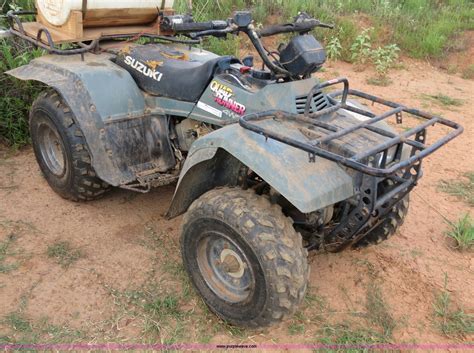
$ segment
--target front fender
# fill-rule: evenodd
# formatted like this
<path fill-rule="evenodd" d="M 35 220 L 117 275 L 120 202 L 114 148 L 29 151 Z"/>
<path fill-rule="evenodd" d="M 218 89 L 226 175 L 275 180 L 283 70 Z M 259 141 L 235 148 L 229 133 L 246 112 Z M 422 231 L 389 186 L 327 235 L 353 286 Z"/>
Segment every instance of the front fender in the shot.
<path fill-rule="evenodd" d="M 182 190 L 189 190 L 193 185 L 187 185 L 191 174 L 195 180 L 197 169 L 209 170 L 208 166 L 204 168 L 199 167 L 214 159 L 219 150 L 224 150 L 236 160 L 248 167 L 256 173 L 296 207 L 301 212 L 308 213 L 318 210 L 351 197 L 355 194 L 353 179 L 345 170 L 335 163 L 322 158 L 317 157 L 315 163 L 310 163 L 308 154 L 302 151 L 282 143 L 275 141 L 241 128 L 237 123 L 223 128 L 201 138 L 194 143 L 184 166 L 168 216 L 172 217 L 184 212 L 192 202 L 188 197 L 183 205 Z M 208 188 L 212 188 L 212 183 L 208 183 Z M 217 166 L 218 169 L 225 166 Z M 201 194 L 209 190 L 203 190 Z M 234 170 L 234 175 L 238 172 Z"/>

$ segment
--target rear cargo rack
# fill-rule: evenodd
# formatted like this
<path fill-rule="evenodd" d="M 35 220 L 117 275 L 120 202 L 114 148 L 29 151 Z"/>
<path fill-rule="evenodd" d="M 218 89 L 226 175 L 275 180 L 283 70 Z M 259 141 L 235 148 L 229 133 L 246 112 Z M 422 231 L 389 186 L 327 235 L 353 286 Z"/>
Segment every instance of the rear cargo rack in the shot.
<path fill-rule="evenodd" d="M 311 163 L 318 156 L 336 162 L 344 166 L 365 174 L 377 177 L 385 177 L 394 176 L 397 172 L 419 164 L 421 160 L 433 153 L 463 132 L 463 128 L 459 124 L 438 116 L 383 99 L 357 90 L 350 89 L 348 81 L 345 77 L 317 84 L 310 92 L 307 98 L 304 115 L 275 110 L 249 114 L 241 118 L 239 122 L 242 127 L 271 139 L 284 143 L 309 153 Z M 328 143 L 348 136 L 362 129 L 365 129 L 387 138 L 385 142 L 367 147 L 366 151 L 350 156 L 345 156 L 328 149 Z M 306 142 L 292 138 L 286 135 L 257 124 L 267 119 L 287 120 L 315 126 L 329 133 L 326 136 Z M 424 120 L 423 123 L 399 134 L 374 126 L 375 123 L 395 117 L 399 124 L 402 119 L 402 113 L 407 113 Z M 365 116 L 369 119 L 346 128 L 341 128 L 317 118 L 332 114 L 341 109 L 349 111 Z M 313 96 L 326 88 L 343 83 L 345 89 L 328 94 L 327 96 L 332 105 L 317 112 L 310 113 Z M 355 107 L 347 103 L 348 96 L 357 97 L 386 106 L 391 109 L 380 115 Z M 427 145 L 426 136 L 427 129 L 437 124 L 442 125 L 452 130 L 447 134 L 430 145 Z M 401 151 L 404 144 L 413 147 L 409 158 L 403 160 Z M 388 153 L 393 147 L 397 147 L 397 154 L 394 161 L 387 162 Z M 382 154 L 381 166 L 374 166 L 372 162 L 378 154 Z"/>

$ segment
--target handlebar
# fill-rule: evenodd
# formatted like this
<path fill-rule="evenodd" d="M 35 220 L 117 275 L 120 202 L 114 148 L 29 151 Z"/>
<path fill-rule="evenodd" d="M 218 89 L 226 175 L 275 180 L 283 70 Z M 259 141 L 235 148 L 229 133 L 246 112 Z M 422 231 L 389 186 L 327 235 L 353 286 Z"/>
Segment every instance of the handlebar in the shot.
<path fill-rule="evenodd" d="M 334 28 L 334 26 L 322 23 L 303 12 L 298 14 L 293 23 L 271 26 L 258 31 L 253 24 L 251 13 L 247 11 L 242 11 L 234 13 L 234 18 L 224 21 L 194 22 L 192 16 L 188 15 L 177 15 L 164 17 L 160 28 L 165 31 L 172 31 L 178 34 L 183 34 L 193 39 L 196 39 L 207 36 L 223 37 L 230 33 L 236 33 L 243 32 L 248 36 L 266 66 L 278 77 L 291 77 L 290 72 L 277 62 L 270 60 L 260 38 L 285 33 L 294 33 L 305 34 L 317 27 L 328 28 Z"/>
<path fill-rule="evenodd" d="M 290 23 L 281 25 L 276 25 L 267 27 L 257 32 L 260 37 L 267 37 L 279 34 L 290 33 L 303 33 L 308 32 L 317 27 L 328 28 L 333 29 L 334 27 L 333 25 L 325 24 L 315 19 L 311 19 L 309 20 L 305 20 L 301 22 Z"/>
<path fill-rule="evenodd" d="M 162 31 L 168 31 L 185 34 L 189 33 L 224 29 L 228 27 L 228 21 L 220 21 L 198 22 L 194 22 L 192 16 L 188 15 L 173 15 L 164 17 L 162 22 L 160 26 Z"/>
<path fill-rule="evenodd" d="M 197 38 L 205 36 L 220 36 L 229 33 L 236 33 L 240 31 L 245 32 L 251 30 L 251 16 L 243 18 L 249 21 L 242 23 L 241 19 L 248 12 L 238 12 L 234 18 L 226 21 L 194 22 L 191 15 L 181 15 L 165 17 L 161 25 L 163 30 L 170 30 L 180 34 L 190 34 L 192 38 Z M 323 23 L 311 17 L 305 13 L 300 13 L 295 19 L 293 23 L 270 26 L 256 32 L 259 37 L 267 37 L 279 34 L 290 33 L 306 33 L 317 27 L 334 29 L 333 25 Z"/>
<path fill-rule="evenodd" d="M 227 29 L 228 25 L 227 21 L 212 21 L 208 22 L 201 22 L 183 23 L 179 23 L 173 24 L 173 29 L 175 32 L 182 33 L 203 32 L 206 31 L 220 30 Z"/>

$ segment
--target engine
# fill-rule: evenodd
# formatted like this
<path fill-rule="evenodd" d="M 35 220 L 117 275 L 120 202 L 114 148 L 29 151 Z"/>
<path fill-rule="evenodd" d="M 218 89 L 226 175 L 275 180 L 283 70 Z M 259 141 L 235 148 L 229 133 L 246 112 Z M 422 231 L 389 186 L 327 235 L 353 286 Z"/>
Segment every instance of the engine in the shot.
<path fill-rule="evenodd" d="M 178 142 L 179 148 L 182 152 L 188 152 L 195 141 L 199 138 L 208 134 L 214 130 L 205 123 L 190 119 L 185 119 L 175 125 L 176 137 Z"/>

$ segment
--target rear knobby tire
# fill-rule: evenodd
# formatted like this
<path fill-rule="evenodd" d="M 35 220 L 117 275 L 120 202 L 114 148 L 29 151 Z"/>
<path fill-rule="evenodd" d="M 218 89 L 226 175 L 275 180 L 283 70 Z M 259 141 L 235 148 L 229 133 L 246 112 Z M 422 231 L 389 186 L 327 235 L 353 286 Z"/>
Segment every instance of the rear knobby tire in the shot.
<path fill-rule="evenodd" d="M 50 90 L 41 94 L 34 102 L 30 114 L 30 133 L 36 158 L 43 174 L 52 189 L 63 198 L 74 201 L 85 201 L 94 200 L 102 197 L 109 188 L 108 184 L 98 178 L 91 164 L 91 157 L 83 134 L 72 112 L 68 106 L 57 92 Z"/>
<path fill-rule="evenodd" d="M 356 243 L 353 247 L 357 249 L 358 248 L 364 248 L 370 246 L 377 245 L 387 240 L 392 237 L 403 224 L 409 209 L 409 196 L 407 196 L 399 202 L 393 206 L 391 212 L 385 216 L 381 223 L 370 232 L 363 238 Z"/>
<path fill-rule="evenodd" d="M 195 287 L 211 310 L 226 322 L 243 327 L 253 328 L 273 325 L 292 315 L 303 300 L 307 286 L 308 274 L 307 252 L 302 243 L 302 237 L 294 229 L 292 220 L 284 216 L 280 207 L 271 203 L 266 197 L 256 195 L 252 190 L 243 190 L 236 188 L 219 188 L 206 193 L 193 203 L 184 217 L 181 232 L 181 246 L 184 265 Z"/>

